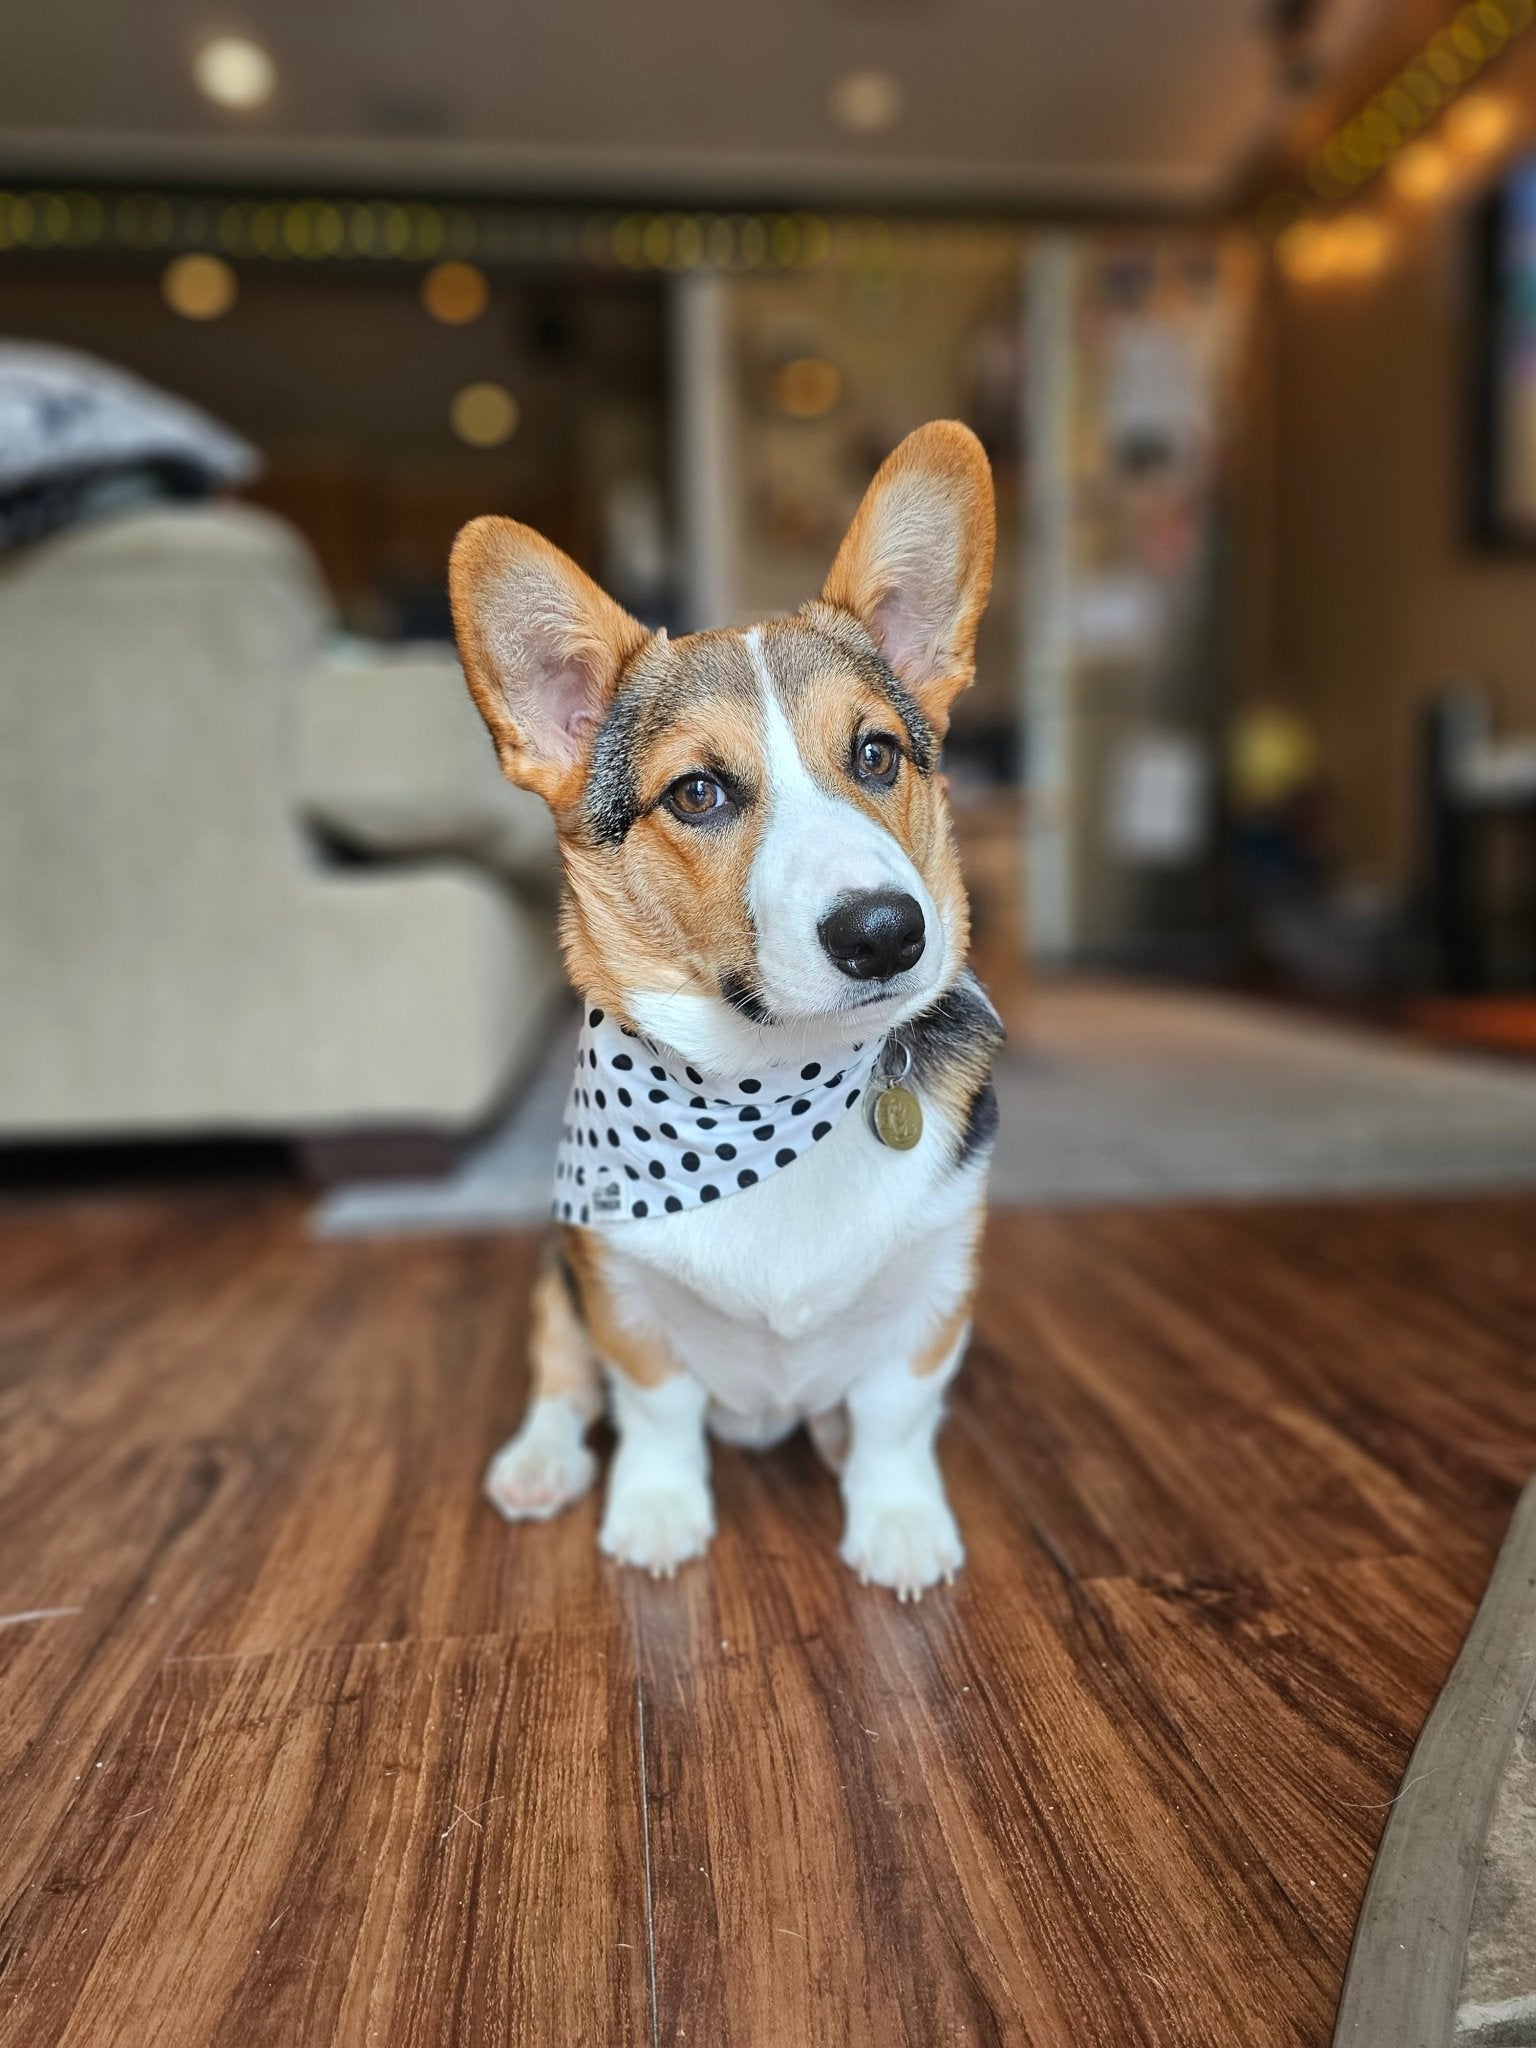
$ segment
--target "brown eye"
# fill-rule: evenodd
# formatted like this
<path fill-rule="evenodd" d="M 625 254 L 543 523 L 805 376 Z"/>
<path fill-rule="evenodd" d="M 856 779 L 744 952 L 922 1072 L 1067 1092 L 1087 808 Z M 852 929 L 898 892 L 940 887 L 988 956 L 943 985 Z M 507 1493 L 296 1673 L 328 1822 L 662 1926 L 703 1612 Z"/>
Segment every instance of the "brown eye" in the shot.
<path fill-rule="evenodd" d="M 701 773 L 693 773 L 679 778 L 666 792 L 664 801 L 676 816 L 688 822 L 697 822 L 717 814 L 729 807 L 730 799 L 724 787 L 715 779 Z"/>
<path fill-rule="evenodd" d="M 868 783 L 888 786 L 894 782 L 899 767 L 900 753 L 895 741 L 886 735 L 870 734 L 861 739 L 855 751 L 855 770 L 859 779 Z"/>

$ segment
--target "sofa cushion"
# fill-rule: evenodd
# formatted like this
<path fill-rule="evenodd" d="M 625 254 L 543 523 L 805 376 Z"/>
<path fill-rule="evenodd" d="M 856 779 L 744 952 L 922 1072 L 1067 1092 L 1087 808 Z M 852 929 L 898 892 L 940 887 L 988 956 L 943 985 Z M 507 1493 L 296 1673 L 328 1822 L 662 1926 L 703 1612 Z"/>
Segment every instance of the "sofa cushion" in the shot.
<path fill-rule="evenodd" d="M 334 651 L 306 680 L 300 699 L 301 809 L 311 822 L 356 852 L 382 859 L 448 854 L 474 859 L 518 883 L 551 890 L 557 871 L 553 826 L 543 802 L 505 782 L 452 650 L 430 646 L 383 648 L 360 645 Z"/>

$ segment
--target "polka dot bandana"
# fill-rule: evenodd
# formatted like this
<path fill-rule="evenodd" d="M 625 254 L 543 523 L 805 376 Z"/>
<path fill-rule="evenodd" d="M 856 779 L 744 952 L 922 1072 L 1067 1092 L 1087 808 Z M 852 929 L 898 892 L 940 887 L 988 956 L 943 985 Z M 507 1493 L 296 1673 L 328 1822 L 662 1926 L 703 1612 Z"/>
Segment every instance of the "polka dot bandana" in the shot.
<path fill-rule="evenodd" d="M 880 1051 L 879 1042 L 851 1047 L 841 1061 L 812 1059 L 796 1066 L 763 1066 L 723 1081 L 682 1062 L 673 1050 L 638 1035 L 595 1007 L 585 1017 L 557 1156 L 553 1216 L 579 1224 L 604 1224 L 677 1213 L 745 1192 L 781 1171 L 822 1142 L 863 1096 Z"/>

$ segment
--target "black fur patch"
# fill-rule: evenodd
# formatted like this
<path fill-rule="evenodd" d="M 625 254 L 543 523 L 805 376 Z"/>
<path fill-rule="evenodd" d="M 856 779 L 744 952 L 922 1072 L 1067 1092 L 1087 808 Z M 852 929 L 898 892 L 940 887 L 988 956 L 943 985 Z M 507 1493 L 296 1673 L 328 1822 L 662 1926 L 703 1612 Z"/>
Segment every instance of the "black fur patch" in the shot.
<path fill-rule="evenodd" d="M 940 756 L 937 734 L 914 697 L 890 668 L 866 628 L 852 614 L 814 599 L 797 616 L 812 638 L 799 644 L 788 634 L 776 638 L 765 647 L 771 670 L 792 690 L 819 686 L 828 667 L 850 671 L 885 699 L 905 733 L 912 762 L 923 776 L 932 772 Z"/>
<path fill-rule="evenodd" d="M 993 1059 L 1005 1036 L 993 1005 L 970 969 L 930 1009 L 901 1030 L 901 1038 L 912 1050 L 912 1074 L 919 1087 L 957 1073 L 970 1083 L 966 1120 L 957 1142 L 954 1164 L 962 1167 L 990 1147 L 998 1126 L 998 1104 L 990 1076 Z"/>
<path fill-rule="evenodd" d="M 963 1166 L 991 1147 L 996 1137 L 999 1123 L 999 1110 L 996 1088 L 989 1078 L 973 1097 L 956 1160 L 957 1166 Z"/>
<path fill-rule="evenodd" d="M 579 1319 L 583 1313 L 578 1281 L 573 1268 L 562 1249 L 556 1252 L 556 1268 L 571 1304 Z"/>
<path fill-rule="evenodd" d="M 639 815 L 641 807 L 634 763 L 639 743 L 647 721 L 644 698 L 620 693 L 594 742 L 583 804 L 588 829 L 595 843 L 614 845 L 622 843 Z"/>
<path fill-rule="evenodd" d="M 652 641 L 642 648 L 625 670 L 607 716 L 593 742 L 583 802 L 585 829 L 595 845 L 620 845 L 647 807 L 641 800 L 638 767 L 650 745 L 683 715 L 691 699 L 699 695 L 735 697 L 747 704 L 755 688 L 743 646 L 729 634 L 707 634 L 673 645 Z"/>
<path fill-rule="evenodd" d="M 925 775 L 931 772 L 938 758 L 938 744 L 933 729 L 910 693 L 878 655 L 876 659 L 880 672 L 878 685 L 905 728 L 914 765 Z"/>
<path fill-rule="evenodd" d="M 745 975 L 735 970 L 730 970 L 720 977 L 720 991 L 723 999 L 741 1014 L 758 1025 L 772 1022 L 772 1017 L 760 994 Z"/>
<path fill-rule="evenodd" d="M 912 1050 L 914 1074 L 920 1083 L 959 1058 L 979 1055 L 988 1066 L 1005 1035 L 993 1006 L 970 969 L 926 1011 L 902 1029 L 900 1035 Z"/>

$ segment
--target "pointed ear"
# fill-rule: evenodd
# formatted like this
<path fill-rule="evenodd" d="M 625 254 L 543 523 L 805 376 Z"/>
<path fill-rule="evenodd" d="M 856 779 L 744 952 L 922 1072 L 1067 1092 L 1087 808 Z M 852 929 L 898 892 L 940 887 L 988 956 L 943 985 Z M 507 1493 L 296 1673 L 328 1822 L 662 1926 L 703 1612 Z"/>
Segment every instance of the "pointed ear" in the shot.
<path fill-rule="evenodd" d="M 531 529 L 507 518 L 481 517 L 460 531 L 451 555 L 449 580 L 457 640 L 470 689 L 491 733 L 505 774 L 559 809 L 577 800 L 590 742 L 604 716 L 624 666 L 648 638 L 647 632 L 559 550 Z"/>
<path fill-rule="evenodd" d="M 824 600 L 854 614 L 871 634 L 888 664 L 942 733 L 952 699 L 973 679 L 976 630 L 990 590 L 995 542 L 994 496 L 988 463 L 978 438 L 960 422 L 940 420 L 910 433 L 881 465 L 840 548 L 822 593 Z"/>

